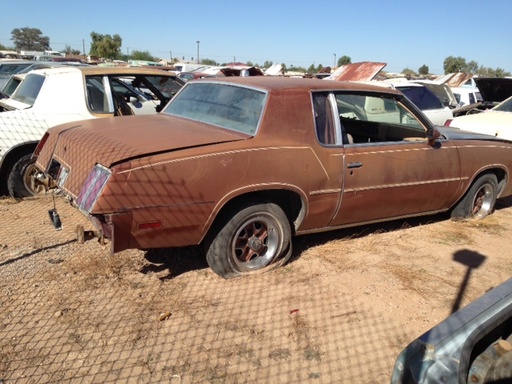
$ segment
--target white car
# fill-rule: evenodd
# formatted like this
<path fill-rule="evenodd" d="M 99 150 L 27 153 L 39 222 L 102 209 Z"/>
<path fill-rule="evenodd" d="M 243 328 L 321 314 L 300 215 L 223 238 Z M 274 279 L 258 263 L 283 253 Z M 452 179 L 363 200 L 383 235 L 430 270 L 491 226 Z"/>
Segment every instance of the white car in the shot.
<path fill-rule="evenodd" d="M 512 141 L 512 97 L 508 98 L 491 109 L 485 110 L 478 113 L 474 113 L 462 116 L 456 117 L 447 121 L 445 125 L 450 127 L 462 129 L 468 131 L 491 135 Z"/>
<path fill-rule="evenodd" d="M 173 73 L 157 69 L 146 69 L 134 67 L 94 67 L 63 67 L 37 70 L 29 72 L 9 98 L 0 100 L 0 141 L 0 194 L 8 193 L 14 197 L 25 197 L 33 195 L 38 192 L 32 182 L 33 161 L 31 155 L 37 144 L 48 128 L 64 123 L 80 120 L 126 115 L 152 114 L 158 112 L 185 83 Z"/>
<path fill-rule="evenodd" d="M 409 81 L 384 80 L 383 83 L 391 84 L 394 88 L 400 91 L 418 107 L 429 119 L 434 125 L 442 125 L 449 119 L 453 118 L 453 114 L 452 109 L 448 106 L 449 100 L 446 101 L 446 106 L 439 98 L 427 85 Z"/>

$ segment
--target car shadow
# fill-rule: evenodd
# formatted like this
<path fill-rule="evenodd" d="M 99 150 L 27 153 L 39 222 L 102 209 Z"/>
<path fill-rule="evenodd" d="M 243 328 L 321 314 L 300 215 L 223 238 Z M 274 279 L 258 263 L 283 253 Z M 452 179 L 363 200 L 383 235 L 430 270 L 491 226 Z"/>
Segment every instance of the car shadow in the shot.
<path fill-rule="evenodd" d="M 146 251 L 144 256 L 148 263 L 139 270 L 141 273 L 148 274 L 156 273 L 160 280 L 170 280 L 182 274 L 196 270 L 202 270 L 208 268 L 203 248 L 199 246 L 188 246 L 190 247 L 153 249 Z"/>
<path fill-rule="evenodd" d="M 505 198 L 498 199 L 495 205 L 495 209 L 498 210 L 504 209 L 512 207 L 512 196 L 509 196 Z"/>
<path fill-rule="evenodd" d="M 411 218 L 348 228 L 313 234 L 298 236 L 293 239 L 293 251 L 291 259 L 288 263 L 292 263 L 299 258 L 304 251 L 312 247 L 321 245 L 334 240 L 360 238 L 376 233 L 390 232 L 419 226 L 423 226 L 450 219 L 450 213 L 442 213 L 434 215 L 415 217 Z M 190 246 L 181 248 L 173 248 L 153 249 L 146 251 L 145 258 L 148 263 L 140 269 L 140 272 L 146 274 L 157 274 L 160 280 L 169 280 L 185 273 L 209 268 L 206 259 L 202 246 Z M 499 199 L 496 204 L 496 210 L 506 209 L 512 206 L 512 196 L 503 199 Z"/>

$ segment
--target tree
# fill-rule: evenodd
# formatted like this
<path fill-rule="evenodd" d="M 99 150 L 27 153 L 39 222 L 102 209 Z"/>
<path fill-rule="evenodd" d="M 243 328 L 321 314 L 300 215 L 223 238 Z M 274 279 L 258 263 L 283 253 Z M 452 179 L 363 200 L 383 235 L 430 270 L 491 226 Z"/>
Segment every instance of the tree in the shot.
<path fill-rule="evenodd" d="M 149 61 L 153 61 L 153 62 L 157 61 L 157 58 L 153 57 L 149 52 L 150 51 L 143 51 L 133 50 L 131 53 L 130 58 L 133 60 Z"/>
<path fill-rule="evenodd" d="M 407 68 L 403 69 L 401 73 L 405 75 L 407 79 L 411 77 L 416 76 L 416 72 L 411 69 Z"/>
<path fill-rule="evenodd" d="M 501 68 L 491 69 L 493 68 L 485 67 L 481 66 L 476 72 L 477 75 L 484 77 L 504 77 L 511 76 L 510 72 L 508 72 Z"/>
<path fill-rule="evenodd" d="M 80 55 L 81 53 L 81 51 L 79 50 L 73 49 L 68 45 L 66 45 L 65 48 L 64 53 L 67 55 Z"/>
<path fill-rule="evenodd" d="M 347 64 L 351 64 L 351 58 L 348 56 L 344 55 L 340 57 L 337 62 L 337 66 L 339 67 Z"/>
<path fill-rule="evenodd" d="M 215 66 L 218 65 L 216 61 L 211 59 L 206 58 L 201 60 L 201 64 L 207 65 L 211 65 Z"/>
<path fill-rule="evenodd" d="M 290 67 L 288 67 L 288 71 L 290 72 L 305 73 L 306 73 L 306 69 L 303 67 L 297 67 L 293 65 L 290 65 Z"/>
<path fill-rule="evenodd" d="M 311 73 L 311 74 L 316 72 L 316 66 L 315 68 L 314 64 L 312 64 L 308 67 L 307 72 L 307 73 Z"/>
<path fill-rule="evenodd" d="M 471 74 L 476 74 L 478 70 L 479 67 L 477 62 L 473 60 L 467 64 L 467 68 L 468 72 L 473 73 Z"/>
<path fill-rule="evenodd" d="M 105 35 L 99 34 L 95 32 L 91 32 L 90 37 L 91 35 L 92 43 L 91 41 L 90 55 L 108 59 L 117 59 L 120 55 L 120 50 L 122 45 L 122 41 L 121 37 L 117 34 L 112 36 L 108 34 Z"/>
<path fill-rule="evenodd" d="M 265 61 L 263 65 L 263 68 L 270 68 L 273 64 L 273 62 L 271 61 Z"/>
<path fill-rule="evenodd" d="M 462 72 L 466 71 L 466 70 L 468 66 L 465 59 L 461 57 L 456 57 L 450 56 L 446 58 L 445 59 L 443 65 L 444 70 L 446 75 L 447 74 L 452 73 Z"/>
<path fill-rule="evenodd" d="M 418 73 L 421 75 L 428 75 L 429 73 L 429 67 L 427 65 L 423 65 L 418 69 Z"/>
<path fill-rule="evenodd" d="M 505 77 L 510 76 L 510 73 L 499 67 L 495 69 L 481 66 L 479 67 L 477 62 L 473 60 L 466 64 L 466 59 L 461 57 L 457 57 L 449 56 L 444 61 L 443 66 L 446 74 L 451 73 L 463 72 L 467 73 L 476 74 L 480 76 L 491 77 Z"/>
<path fill-rule="evenodd" d="M 15 49 L 19 51 L 24 50 L 41 51 L 50 50 L 50 41 L 48 36 L 42 36 L 41 30 L 37 28 L 32 28 L 27 27 L 23 28 L 16 28 L 12 30 L 11 35 L 12 35 L 11 40 L 13 40 Z"/>

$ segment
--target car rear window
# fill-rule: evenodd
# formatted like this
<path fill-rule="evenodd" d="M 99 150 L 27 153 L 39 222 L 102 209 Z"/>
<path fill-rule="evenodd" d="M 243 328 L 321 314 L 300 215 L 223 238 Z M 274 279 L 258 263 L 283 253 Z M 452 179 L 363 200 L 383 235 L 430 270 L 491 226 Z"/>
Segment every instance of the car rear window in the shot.
<path fill-rule="evenodd" d="M 266 98 L 266 93 L 255 89 L 228 84 L 193 82 L 186 85 L 181 92 L 177 94 L 174 98 L 162 112 L 165 113 L 198 121 L 249 134 L 255 134 L 257 130 Z"/>
<path fill-rule="evenodd" d="M 11 98 L 11 99 L 33 106 L 34 103 L 38 95 L 45 80 L 45 77 L 40 75 L 34 74 L 28 74 L 24 80 L 20 84 L 16 89 Z"/>

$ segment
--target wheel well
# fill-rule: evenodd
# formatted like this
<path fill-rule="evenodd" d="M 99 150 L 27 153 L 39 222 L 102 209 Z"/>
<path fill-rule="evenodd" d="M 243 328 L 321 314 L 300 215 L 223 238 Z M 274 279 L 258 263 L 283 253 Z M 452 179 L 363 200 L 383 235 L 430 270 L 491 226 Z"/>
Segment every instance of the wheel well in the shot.
<path fill-rule="evenodd" d="M 301 218 L 301 212 L 303 212 L 303 204 L 299 195 L 289 190 L 267 190 L 265 191 L 258 191 L 245 194 L 236 197 L 229 201 L 221 208 L 210 228 L 209 232 L 218 230 L 230 219 L 234 212 L 238 211 L 242 205 L 246 205 L 252 202 L 256 203 L 262 201 L 276 204 L 282 209 L 291 223 L 292 233 L 294 233 L 294 229 L 298 226 L 298 222 Z"/>
<path fill-rule="evenodd" d="M 6 187 L 7 183 L 7 177 L 15 163 L 22 157 L 29 154 L 33 153 L 37 145 L 37 142 L 30 142 L 28 143 L 24 143 L 15 147 L 10 149 L 6 156 L 2 161 L 0 168 L 0 189 Z"/>
<path fill-rule="evenodd" d="M 500 196 L 507 184 L 508 178 L 509 177 L 507 173 L 502 169 L 496 168 L 498 169 L 494 169 L 487 171 L 495 174 L 498 180 L 498 186 L 497 197 L 499 198 Z"/>

